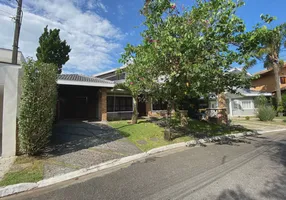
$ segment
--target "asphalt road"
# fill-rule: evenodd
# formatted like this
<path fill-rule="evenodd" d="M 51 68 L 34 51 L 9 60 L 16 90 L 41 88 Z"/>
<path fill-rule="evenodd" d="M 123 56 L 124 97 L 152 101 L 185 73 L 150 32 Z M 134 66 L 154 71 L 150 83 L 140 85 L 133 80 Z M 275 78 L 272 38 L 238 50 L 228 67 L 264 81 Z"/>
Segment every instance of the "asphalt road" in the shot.
<path fill-rule="evenodd" d="M 286 199 L 286 132 L 281 133 L 274 133 L 262 135 L 257 138 L 253 137 L 246 140 L 250 143 L 236 143 L 232 145 L 208 145 L 207 147 L 189 148 L 178 149 L 172 152 L 163 153 L 155 157 L 151 157 L 123 168 L 118 168 L 84 177 L 46 188 L 21 194 L 7 198 L 8 199 L 29 199 L 52 200 L 56 199 L 83 200 L 87 199 L 94 200 L 117 199 L 115 200 L 152 199 L 234 199 L 258 200 L 265 199 Z"/>

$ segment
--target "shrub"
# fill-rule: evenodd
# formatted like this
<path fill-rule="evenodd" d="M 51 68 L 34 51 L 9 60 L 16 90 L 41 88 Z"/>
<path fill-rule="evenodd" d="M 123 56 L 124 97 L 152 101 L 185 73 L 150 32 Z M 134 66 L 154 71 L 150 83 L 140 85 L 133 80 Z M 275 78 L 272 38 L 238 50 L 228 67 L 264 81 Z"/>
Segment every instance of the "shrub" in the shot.
<path fill-rule="evenodd" d="M 275 109 L 271 106 L 262 106 L 258 108 L 258 112 L 257 117 L 262 121 L 271 121 L 275 118 L 276 114 L 276 113 Z"/>
<path fill-rule="evenodd" d="M 56 104 L 57 98 L 57 69 L 56 65 L 43 63 L 29 59 L 27 63 L 23 65 L 24 72 L 22 80 L 22 95 L 20 105 L 19 124 L 19 128 L 20 150 L 24 153 L 30 155 L 35 155 L 46 146 L 49 141 L 49 138 L 51 134 L 55 113 Z"/>
<path fill-rule="evenodd" d="M 283 104 L 282 106 L 282 102 L 279 102 L 277 109 L 278 114 L 279 113 L 283 113 L 284 109 Z"/>
<path fill-rule="evenodd" d="M 265 96 L 261 95 L 257 97 L 254 99 L 254 101 L 255 107 L 258 108 L 262 106 L 265 106 L 269 104 L 267 98 Z"/>
<path fill-rule="evenodd" d="M 245 117 L 246 120 L 250 120 L 250 117 L 248 116 Z"/>

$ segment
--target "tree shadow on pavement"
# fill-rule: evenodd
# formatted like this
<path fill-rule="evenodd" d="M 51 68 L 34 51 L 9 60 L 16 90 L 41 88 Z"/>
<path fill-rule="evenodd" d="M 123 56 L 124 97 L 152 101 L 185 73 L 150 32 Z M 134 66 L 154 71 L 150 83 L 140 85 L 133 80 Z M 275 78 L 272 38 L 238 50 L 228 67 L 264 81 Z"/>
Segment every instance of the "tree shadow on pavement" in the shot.
<path fill-rule="evenodd" d="M 107 125 L 98 123 L 92 123 L 75 121 L 69 122 L 71 121 L 65 121 L 59 123 L 55 125 L 53 131 L 50 144 L 48 146 L 42 153 L 42 155 L 50 157 L 53 156 L 57 156 L 66 154 L 84 149 L 89 149 L 87 148 L 98 146 L 102 144 L 108 143 L 123 138 L 117 131 Z"/>
<path fill-rule="evenodd" d="M 217 200 L 256 200 L 249 195 L 251 194 L 247 194 L 239 185 L 236 190 L 232 190 L 228 189 L 224 190 L 217 198 Z"/>
<path fill-rule="evenodd" d="M 259 193 L 263 199 L 280 199 L 278 200 L 286 199 L 286 144 L 285 139 L 279 139 L 274 141 L 266 137 L 261 137 L 253 137 L 253 141 L 257 140 L 260 142 L 254 142 L 254 146 L 257 148 L 261 147 L 265 148 L 265 152 L 262 154 L 269 158 L 269 160 L 273 162 L 276 166 L 268 170 L 272 170 L 272 173 L 276 174 L 275 178 L 267 180 L 264 186 Z M 221 194 L 217 198 L 217 200 L 221 200 L 225 199 L 232 200 L 236 200 L 243 199 L 250 200 L 255 199 L 251 195 L 246 193 L 241 186 L 239 186 L 234 190 L 227 189 L 223 190 Z M 281 170 L 280 165 L 283 167 L 282 171 L 277 169 L 277 165 Z"/>
<path fill-rule="evenodd" d="M 272 180 L 268 180 L 265 185 L 265 190 L 261 192 L 261 195 L 266 198 L 273 199 L 286 199 L 286 142 L 281 141 L 279 142 L 275 142 L 276 149 L 269 155 L 271 160 L 275 162 L 284 166 L 284 170 L 282 172 L 278 173 L 276 177 Z M 275 172 L 277 172 L 274 168 Z"/>

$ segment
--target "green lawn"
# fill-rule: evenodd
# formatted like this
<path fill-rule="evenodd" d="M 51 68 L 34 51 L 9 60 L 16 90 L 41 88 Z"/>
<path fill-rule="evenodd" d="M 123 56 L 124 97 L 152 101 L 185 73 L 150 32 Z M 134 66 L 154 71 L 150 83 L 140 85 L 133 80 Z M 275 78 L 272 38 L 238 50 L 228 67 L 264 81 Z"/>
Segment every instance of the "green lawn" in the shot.
<path fill-rule="evenodd" d="M 10 171 L 4 175 L 3 179 L 0 182 L 0 186 L 5 186 L 19 183 L 30 182 L 36 182 L 42 180 L 44 176 L 43 172 L 44 172 L 43 162 L 42 161 L 32 157 L 31 157 L 22 156 L 17 158 L 12 167 Z"/>
<path fill-rule="evenodd" d="M 160 127 L 154 123 L 148 122 L 145 120 L 140 120 L 138 124 L 128 124 L 128 121 L 120 121 L 110 122 L 109 125 L 116 129 L 125 137 L 126 137 L 140 149 L 143 151 L 147 151 L 154 148 L 167 145 L 170 144 L 188 141 L 192 139 L 191 137 L 187 136 L 185 136 L 179 137 L 171 141 L 168 141 L 164 140 L 164 128 Z"/>
<path fill-rule="evenodd" d="M 156 124 L 145 120 L 140 120 L 138 124 L 129 124 L 128 121 L 119 121 L 109 122 L 109 125 L 116 129 L 125 137 L 126 137 L 139 148 L 143 151 L 147 151 L 154 148 L 170 144 L 188 141 L 194 138 L 191 136 L 200 137 L 204 137 L 209 136 L 207 137 L 229 134 L 248 130 L 243 128 L 237 127 L 227 127 L 222 125 L 214 124 L 210 124 L 205 122 L 194 120 L 189 120 L 189 124 L 188 127 L 182 129 L 182 133 L 174 133 L 176 138 L 171 141 L 164 140 L 164 129 Z M 179 126 L 179 121 L 172 119 L 172 124 L 175 126 Z M 159 119 L 163 121 L 166 119 Z"/>
<path fill-rule="evenodd" d="M 201 134 L 208 137 L 225 135 L 228 134 L 232 134 L 245 131 L 250 131 L 247 129 L 242 127 L 230 126 L 221 125 L 219 124 L 209 123 L 202 121 L 193 120 L 189 120 L 189 126 L 188 124 L 189 131 L 194 132 L 197 137 L 200 137 Z"/>

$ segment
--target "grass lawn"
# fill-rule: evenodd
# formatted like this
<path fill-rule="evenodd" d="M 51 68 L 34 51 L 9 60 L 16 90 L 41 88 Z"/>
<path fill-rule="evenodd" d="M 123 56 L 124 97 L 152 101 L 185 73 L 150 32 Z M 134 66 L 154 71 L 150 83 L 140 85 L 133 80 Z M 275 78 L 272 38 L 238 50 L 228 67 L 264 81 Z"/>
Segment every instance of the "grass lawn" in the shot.
<path fill-rule="evenodd" d="M 201 136 L 199 135 L 208 136 L 206 137 L 219 136 L 224 135 L 237 133 L 245 131 L 251 131 L 243 127 L 231 126 L 220 125 L 220 124 L 209 123 L 202 121 L 193 120 L 189 120 L 188 127 L 190 132 L 194 132 L 195 135 L 199 137 Z"/>
<path fill-rule="evenodd" d="M 164 128 L 160 127 L 154 123 L 148 122 L 145 120 L 139 120 L 139 124 L 128 124 L 129 121 L 120 121 L 110 122 L 109 125 L 116 129 L 125 137 L 126 137 L 140 149 L 143 151 L 147 151 L 154 148 L 167 145 L 170 144 L 188 141 L 192 139 L 193 138 L 189 136 L 185 136 L 179 137 L 171 141 L 168 141 L 164 140 Z"/>
<path fill-rule="evenodd" d="M 40 160 L 32 157 L 20 156 L 15 161 L 12 167 L 9 172 L 5 174 L 3 178 L 0 182 L 0 186 L 5 186 L 19 183 L 30 182 L 36 182 L 42 180 L 44 176 L 44 171 L 43 162 Z"/>
<path fill-rule="evenodd" d="M 171 141 L 164 140 L 164 128 L 157 125 L 157 124 L 144 120 L 139 120 L 139 124 L 129 124 L 128 121 L 119 121 L 109 122 L 109 125 L 116 129 L 125 137 L 126 137 L 140 149 L 143 151 L 147 151 L 154 148 L 170 144 L 188 141 L 194 138 L 192 136 L 198 137 L 215 136 L 228 134 L 246 131 L 247 129 L 240 127 L 228 127 L 221 125 L 216 124 L 212 124 L 200 121 L 194 120 L 190 120 L 188 126 L 183 130 L 184 134 L 176 134 L 176 138 Z M 173 125 L 177 126 L 179 122 L 174 119 L 172 121 Z M 159 119 L 163 121 L 165 119 Z"/>

